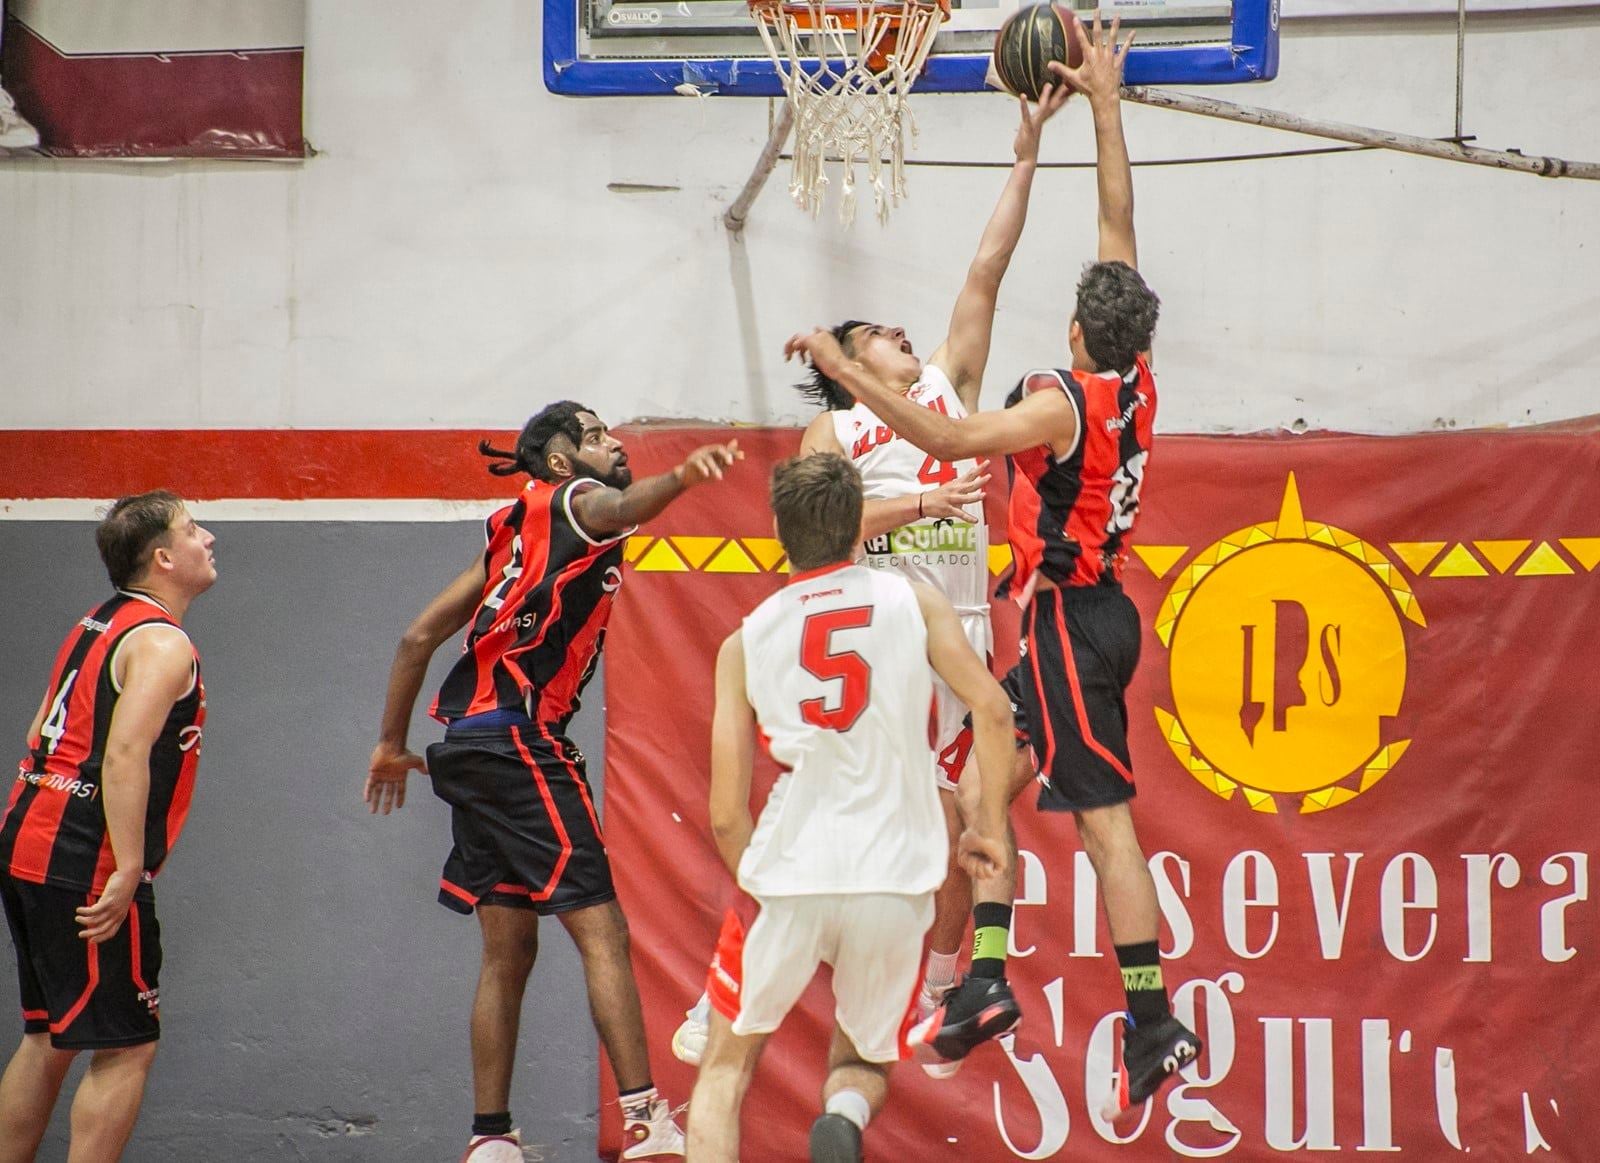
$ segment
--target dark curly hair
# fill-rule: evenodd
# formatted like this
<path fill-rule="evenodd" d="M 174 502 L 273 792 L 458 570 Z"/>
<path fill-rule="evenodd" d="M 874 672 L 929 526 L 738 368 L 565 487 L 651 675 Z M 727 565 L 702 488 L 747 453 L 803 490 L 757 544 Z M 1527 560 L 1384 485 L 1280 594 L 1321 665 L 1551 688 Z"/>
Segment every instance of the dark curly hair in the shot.
<path fill-rule="evenodd" d="M 796 389 L 827 411 L 848 410 L 854 406 L 855 400 L 842 386 L 819 370 L 813 369 L 808 379 L 795 385 Z M 854 355 L 853 343 L 848 336 L 857 328 L 871 325 L 864 321 L 851 319 L 831 328 L 831 333 L 840 344 L 846 355 Z"/>
<path fill-rule="evenodd" d="M 495 449 L 488 439 L 479 442 L 478 449 L 483 456 L 506 462 L 489 465 L 489 472 L 498 476 L 509 476 L 523 471 L 540 480 L 551 481 L 555 479 L 549 468 L 546 452 L 549 442 L 558 435 L 565 435 L 575 447 L 581 444 L 583 428 L 577 417 L 579 413 L 593 413 L 593 409 L 576 401 L 564 400 L 549 405 L 528 420 L 517 439 L 514 452 Z"/>
<path fill-rule="evenodd" d="M 1134 268 L 1121 261 L 1091 263 L 1086 267 L 1077 288 L 1076 320 L 1082 330 L 1085 349 L 1100 371 L 1121 373 L 1132 367 L 1138 355 L 1150 348 L 1160 308 L 1160 300 Z"/>

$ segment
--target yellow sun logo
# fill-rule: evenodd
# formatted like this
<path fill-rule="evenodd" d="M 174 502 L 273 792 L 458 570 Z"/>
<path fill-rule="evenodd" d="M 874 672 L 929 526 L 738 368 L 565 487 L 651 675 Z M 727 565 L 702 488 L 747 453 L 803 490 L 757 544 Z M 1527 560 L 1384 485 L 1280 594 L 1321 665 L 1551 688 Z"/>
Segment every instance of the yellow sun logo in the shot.
<path fill-rule="evenodd" d="M 1176 578 L 1157 616 L 1155 631 L 1170 653 L 1171 709 L 1154 708 L 1161 731 L 1178 760 L 1203 786 L 1227 800 L 1239 789 L 1254 811 L 1278 812 L 1278 796 L 1298 796 L 1300 813 L 1321 811 L 1347 802 L 1373 786 L 1397 764 L 1410 740 L 1385 738 L 1404 696 L 1407 670 L 1405 622 L 1426 626 L 1419 602 L 1396 566 L 1378 549 L 1343 529 L 1304 519 L 1294 474 L 1289 475 L 1277 520 L 1245 527 L 1209 546 Z"/>

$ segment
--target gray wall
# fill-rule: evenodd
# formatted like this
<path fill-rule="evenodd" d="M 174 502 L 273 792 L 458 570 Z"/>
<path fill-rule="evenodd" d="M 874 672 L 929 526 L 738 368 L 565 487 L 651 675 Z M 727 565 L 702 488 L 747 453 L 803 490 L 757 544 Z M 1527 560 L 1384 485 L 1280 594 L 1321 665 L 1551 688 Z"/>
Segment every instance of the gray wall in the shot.
<path fill-rule="evenodd" d="M 477 924 L 434 903 L 439 872 L 450 843 L 448 813 L 423 780 L 412 778 L 406 808 L 389 818 L 370 817 L 359 798 L 393 649 L 406 623 L 482 546 L 478 523 L 395 525 L 244 522 L 215 525 L 220 582 L 194 606 L 185 624 L 202 653 L 209 707 L 203 762 L 188 828 L 156 887 L 166 958 L 161 980 L 164 1039 L 128 1159 L 197 1161 L 228 1158 L 438 1162 L 460 1154 L 473 1112 L 466 1025 L 478 963 Z M 109 591 L 87 523 L 0 522 L 0 740 L 18 759 L 56 648 L 72 623 Z M 524 1014 L 512 1107 L 534 1160 L 594 1159 L 597 1056 L 576 954 L 558 923 L 547 920 Z M 572 735 L 601 773 L 602 679 L 598 678 Z M 0 1020 L 19 1023 L 14 972 L 8 960 L 0 971 Z M 40 1160 L 64 1159 L 67 1103 L 64 1097 Z M 420 712 L 412 730 L 416 750 L 441 733 Z M 442 647 L 424 689 L 430 698 L 455 649 Z"/>

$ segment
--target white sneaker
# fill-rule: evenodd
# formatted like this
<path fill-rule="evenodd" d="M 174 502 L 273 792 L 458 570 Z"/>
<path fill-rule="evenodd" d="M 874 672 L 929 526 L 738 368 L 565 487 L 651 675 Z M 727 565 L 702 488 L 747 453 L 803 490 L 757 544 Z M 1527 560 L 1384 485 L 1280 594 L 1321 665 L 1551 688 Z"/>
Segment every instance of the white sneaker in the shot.
<path fill-rule="evenodd" d="M 639 1119 L 624 1117 L 624 1140 L 627 1145 L 622 1152 L 621 1159 L 638 1159 L 666 1155 L 683 1156 L 686 1150 L 685 1137 L 673 1118 L 674 1112 L 665 1099 L 658 1096 L 650 1104 L 647 1118 Z"/>
<path fill-rule="evenodd" d="M 918 1026 L 926 1022 L 942 1004 L 944 996 L 953 985 L 937 992 L 929 992 L 925 982 L 918 996 Z M 944 1079 L 952 1077 L 961 1069 L 962 1060 L 946 1061 L 920 1061 L 921 1069 L 931 1078 Z"/>
<path fill-rule="evenodd" d="M 698 1066 L 704 1053 L 708 1038 L 709 1028 L 708 1024 L 697 1019 L 692 1010 L 672 1035 L 670 1046 L 671 1051 L 678 1060 L 692 1066 Z"/>
<path fill-rule="evenodd" d="M 19 114 L 10 95 L 0 88 L 0 149 L 33 149 L 40 145 L 39 135 L 34 126 Z"/>
<path fill-rule="evenodd" d="M 507 1135 L 473 1135 L 459 1163 L 524 1163 L 525 1158 L 520 1141 L 520 1130 L 513 1130 Z"/>

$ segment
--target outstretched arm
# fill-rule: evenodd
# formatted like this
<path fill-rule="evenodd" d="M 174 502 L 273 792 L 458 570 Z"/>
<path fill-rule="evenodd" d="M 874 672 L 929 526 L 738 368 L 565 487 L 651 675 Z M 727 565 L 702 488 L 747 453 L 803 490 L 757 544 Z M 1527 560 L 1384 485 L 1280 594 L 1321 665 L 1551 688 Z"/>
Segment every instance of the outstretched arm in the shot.
<path fill-rule="evenodd" d="M 1087 96 L 1093 111 L 1097 148 L 1097 172 L 1099 215 L 1099 261 L 1121 261 L 1137 268 L 1137 257 L 1133 217 L 1132 175 L 1122 123 L 1121 94 L 1125 58 L 1135 36 L 1131 33 L 1119 46 L 1117 40 L 1121 18 L 1114 18 L 1109 31 L 1103 31 L 1097 8 L 1091 33 L 1078 23 L 1075 29 L 1083 51 L 1083 63 L 1075 70 L 1053 61 L 1049 68 Z"/>
<path fill-rule="evenodd" d="M 746 692 L 745 665 L 741 631 L 735 630 L 723 643 L 717 658 L 715 704 L 712 728 L 711 774 L 709 807 L 711 824 L 718 851 L 730 872 L 737 878 L 738 865 L 754 831 L 754 823 L 749 806 L 754 757 L 755 717 Z"/>
<path fill-rule="evenodd" d="M 607 487 L 585 489 L 572 497 L 572 513 L 586 532 L 595 537 L 610 537 L 654 518 L 684 491 L 706 481 L 723 479 L 724 470 L 743 457 L 737 439 L 724 444 L 710 444 L 697 449 L 671 471 L 631 483 L 624 490 Z"/>
<path fill-rule="evenodd" d="M 386 814 L 404 804 L 407 774 L 412 770 L 426 771 L 424 759 L 408 750 L 407 739 L 410 720 L 430 659 L 439 646 L 466 625 L 482 598 L 487 576 L 482 556 L 447 586 L 407 628 L 398 647 L 391 667 L 378 744 L 371 756 L 363 796 L 371 812 Z"/>
<path fill-rule="evenodd" d="M 997 205 L 985 229 L 952 314 L 947 337 L 929 360 L 946 373 L 967 411 L 975 411 L 990 348 L 998 290 L 1023 231 L 1037 160 L 1042 125 L 1064 105 L 1073 90 L 1066 84 L 1046 85 L 1036 106 L 1019 96 L 1021 122 L 1014 143 L 1015 163 Z"/>
<path fill-rule="evenodd" d="M 830 332 L 819 328 L 808 334 L 795 334 L 786 345 L 786 356 L 802 355 L 866 404 L 902 437 L 932 456 L 946 461 L 1013 453 L 1044 444 L 1063 449 L 1071 447 L 1077 435 L 1077 416 L 1064 393 L 1042 391 L 1028 395 L 1018 405 L 998 411 L 976 412 L 959 420 L 915 404 L 885 384 L 857 361 L 846 356 Z"/>

